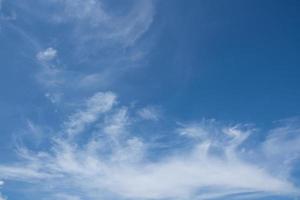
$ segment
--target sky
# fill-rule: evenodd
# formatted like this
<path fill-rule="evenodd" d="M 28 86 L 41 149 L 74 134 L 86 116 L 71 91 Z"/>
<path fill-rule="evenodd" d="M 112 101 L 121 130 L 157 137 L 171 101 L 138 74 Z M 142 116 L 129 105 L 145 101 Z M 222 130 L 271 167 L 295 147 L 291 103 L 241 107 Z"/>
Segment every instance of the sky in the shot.
<path fill-rule="evenodd" d="M 300 0 L 254 0 L 248 1 L 230 0 L 69 0 L 0 0 L 0 200 L 228 200 L 300 200 L 300 117 Z"/>

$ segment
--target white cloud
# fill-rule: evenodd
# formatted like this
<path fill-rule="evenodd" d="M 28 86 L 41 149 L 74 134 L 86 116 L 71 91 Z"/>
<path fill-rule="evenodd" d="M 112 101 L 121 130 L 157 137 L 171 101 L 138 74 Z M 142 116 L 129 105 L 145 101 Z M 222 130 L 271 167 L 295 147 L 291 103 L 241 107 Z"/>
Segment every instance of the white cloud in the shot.
<path fill-rule="evenodd" d="M 58 95 L 55 96 L 54 94 L 58 94 L 61 93 L 57 91 L 57 88 L 60 88 L 64 83 L 66 78 L 65 73 L 63 70 L 58 68 L 57 63 L 53 62 L 57 59 L 57 50 L 51 47 L 41 51 L 36 54 L 36 58 L 41 66 L 38 70 L 38 73 L 36 74 L 37 80 L 45 86 L 47 90 L 51 89 L 56 88 L 54 91 L 46 93 L 46 97 L 52 102 L 58 102 Z"/>
<path fill-rule="evenodd" d="M 160 117 L 160 113 L 158 109 L 157 108 L 152 106 L 147 106 L 149 107 L 145 107 L 137 111 L 137 113 L 142 119 L 149 120 L 157 121 Z"/>
<path fill-rule="evenodd" d="M 212 119 L 208 120 L 204 119 L 203 120 L 194 122 L 184 123 L 179 122 L 177 123 L 179 126 L 176 131 L 180 135 L 196 139 L 205 139 L 215 137 L 216 135 L 220 135 L 220 131 L 219 127 L 222 127 L 222 124 L 218 123 L 216 120 Z"/>
<path fill-rule="evenodd" d="M 160 154 L 160 149 L 153 149 L 150 142 L 138 137 L 143 124 L 136 124 L 130 117 L 128 107 L 122 107 L 113 108 L 116 103 L 116 95 L 110 92 L 100 92 L 95 94 L 86 101 L 83 106 L 70 115 L 58 132 L 64 134 L 58 135 L 53 135 L 51 146 L 44 151 L 30 150 L 20 148 L 18 152 L 21 161 L 11 164 L 0 165 L 0 178 L 6 180 L 23 181 L 33 185 L 39 190 L 42 186 L 50 186 L 50 192 L 57 194 L 57 199 L 78 199 L 88 197 L 92 199 L 106 199 L 106 195 L 115 199 L 207 199 L 248 192 L 258 193 L 258 195 L 279 194 L 291 195 L 298 194 L 298 190 L 288 178 L 293 165 L 290 161 L 296 159 L 299 152 L 300 139 L 297 135 L 292 139 L 286 136 L 292 133 L 299 133 L 299 129 L 287 125 L 270 131 L 270 135 L 264 143 L 249 150 L 256 157 L 263 157 L 254 161 L 248 158 L 242 149 L 252 130 L 245 130 L 240 126 L 222 125 L 213 120 L 204 120 L 199 123 L 182 123 L 176 130 L 182 137 L 186 137 L 193 141 L 189 149 L 185 150 L 172 146 L 166 154 Z M 73 26 L 71 39 L 74 44 L 93 44 L 109 50 L 125 47 L 131 47 L 139 40 L 152 24 L 154 15 L 153 0 L 133 0 L 134 4 L 130 9 L 124 12 L 116 13 L 105 9 L 104 1 L 89 0 L 85 1 L 75 0 L 50 0 L 57 5 L 63 5 L 62 13 L 53 14 L 57 21 Z M 50 47 L 36 54 L 37 60 L 43 63 L 43 68 L 39 74 L 39 79 L 54 90 L 45 95 L 55 103 L 61 98 L 54 96 L 60 88 L 62 83 L 68 82 L 68 86 L 78 89 L 78 84 L 89 87 L 102 79 L 103 73 L 84 75 L 76 75 L 50 65 L 51 62 L 57 59 L 57 50 Z M 138 115 L 144 119 L 153 120 L 159 120 L 159 112 L 152 107 L 146 107 L 138 111 Z M 29 129 L 35 133 L 41 132 L 36 125 L 29 123 Z M 107 73 L 104 80 L 115 77 L 116 73 Z M 81 196 L 75 196 L 66 192 L 71 191 L 79 191 Z M 108 57 L 112 63 L 120 57 Z M 78 136 L 79 140 L 68 140 L 74 136 Z M 278 167 L 275 163 L 284 163 L 284 167 Z M 151 138 L 152 131 L 144 130 Z M 144 54 L 140 53 L 137 58 Z"/>
<path fill-rule="evenodd" d="M 42 51 L 38 52 L 36 56 L 39 61 L 44 62 L 48 62 L 56 58 L 57 54 L 57 50 L 51 47 L 48 48 Z"/>
<path fill-rule="evenodd" d="M 6 165 L 1 165 L 0 168 L 0 174 L 1 178 L 8 179 L 23 180 L 40 179 L 50 177 L 50 175 L 46 173 L 37 171 L 33 166 L 29 167 L 22 167 L 22 163 L 21 165 L 10 166 Z"/>
<path fill-rule="evenodd" d="M 29 41 L 28 45 L 36 52 L 35 59 L 39 66 L 35 75 L 38 82 L 44 87 L 46 96 L 52 103 L 61 105 L 61 93 L 64 97 L 80 98 L 79 92 L 85 91 L 93 92 L 100 89 L 103 90 L 110 88 L 120 82 L 124 73 L 138 65 L 148 48 L 140 40 L 150 27 L 153 21 L 155 12 L 153 0 L 128 0 L 124 9 L 118 5 L 111 6 L 111 2 L 104 0 L 55 0 L 45 1 L 37 3 L 33 0 L 29 0 L 28 2 L 14 5 L 18 13 L 22 13 L 25 21 L 33 21 L 37 18 L 46 25 L 51 31 L 51 42 L 45 46 L 44 37 L 41 37 L 40 31 L 36 29 L 29 33 L 22 23 L 17 25 L 12 25 L 24 41 Z M 32 56 L 29 51 L 27 56 Z M 64 27 L 62 30 L 57 27 Z M 54 9 L 47 9 L 50 7 Z"/>
<path fill-rule="evenodd" d="M 88 74 L 90 75 L 83 76 L 80 81 L 79 84 L 82 87 L 92 87 L 96 85 L 102 84 L 102 85 L 106 83 L 102 80 L 106 78 L 102 76 L 104 75 L 102 74 Z"/>
<path fill-rule="evenodd" d="M 192 123 L 190 124 L 181 124 L 181 125 L 177 130 L 177 132 L 181 135 L 190 137 L 195 138 L 200 138 L 207 137 L 207 134 L 209 134 L 208 130 L 205 130 L 208 128 L 200 124 L 196 123 Z"/>
<path fill-rule="evenodd" d="M 125 126 L 129 124 L 127 112 L 127 108 L 121 108 L 115 113 L 111 116 L 108 117 L 105 122 L 103 131 L 107 134 L 113 136 L 111 137 L 115 137 L 117 136 L 123 132 L 125 132 Z"/>
<path fill-rule="evenodd" d="M 296 145 L 300 143 L 299 131 L 300 133 L 300 126 L 293 120 L 288 120 L 287 122 L 283 122 L 284 124 L 285 125 L 272 130 L 269 136 L 267 141 L 264 144 L 264 148 L 265 152 L 269 155 L 289 157 L 293 152 L 298 156 L 300 156 L 300 145 Z"/>
<path fill-rule="evenodd" d="M 115 103 L 115 95 L 110 92 L 105 93 L 99 92 L 88 99 L 82 109 L 77 111 L 64 123 L 64 127 L 61 131 L 70 135 L 88 131 L 87 126 L 92 126 L 96 131 L 92 133 L 77 135 L 81 140 L 70 140 L 64 136 L 53 138 L 53 145 L 48 151 L 36 152 L 23 149 L 19 154 L 24 161 L 10 165 L 0 165 L 0 178 L 5 179 L 24 181 L 41 186 L 51 184 L 53 193 L 64 194 L 61 199 L 76 198 L 87 198 L 94 199 L 114 197 L 114 199 L 208 199 L 221 198 L 227 195 L 238 195 L 246 193 L 255 193 L 257 197 L 264 195 L 299 195 L 299 189 L 295 187 L 288 177 L 293 165 L 289 163 L 288 171 L 283 174 L 273 165 L 274 161 L 278 162 L 286 160 L 280 155 L 288 152 L 290 156 L 299 152 L 299 148 L 287 149 L 288 145 L 299 146 L 299 130 L 293 126 L 287 125 L 272 130 L 267 140 L 259 145 L 250 147 L 244 145 L 253 129 L 240 125 L 225 125 L 212 120 L 203 120 L 198 123 L 190 123 L 182 124 L 176 130 L 182 137 L 186 137 L 194 142 L 189 149 L 180 151 L 176 146 L 172 146 L 167 154 L 161 154 L 151 146 L 151 142 L 139 138 L 136 127 L 143 125 L 138 121 L 131 120 L 126 107 L 118 107 L 111 111 L 112 107 Z M 253 160 L 246 153 L 251 151 L 253 155 L 264 158 Z M 284 135 L 288 133 L 296 133 L 293 141 Z M 78 191 L 80 196 L 73 196 L 66 191 Z M 100 125 L 96 122 L 104 120 Z M 150 159 L 155 155 L 156 160 Z M 100 113 L 104 118 L 99 118 Z"/>
<path fill-rule="evenodd" d="M 283 177 L 289 177 L 290 172 L 293 168 L 293 164 L 300 158 L 300 136 L 299 138 L 300 128 L 299 121 L 294 119 L 289 119 L 280 122 L 280 126 L 270 131 L 269 135 L 267 139 L 262 146 L 262 152 L 270 162 L 266 163 L 273 166 L 273 171 L 279 175 Z"/>
<path fill-rule="evenodd" d="M 77 30 L 76 34 L 80 34 L 80 38 L 81 42 L 86 42 L 92 40 L 96 41 L 99 40 L 103 42 L 112 44 L 116 42 L 125 46 L 132 45 L 147 31 L 153 20 L 154 14 L 153 4 L 152 0 L 135 0 L 133 2 L 128 2 L 129 5 L 132 4 L 130 9 L 126 11 L 116 13 L 112 10 L 104 9 L 105 1 L 87 0 L 88 1 L 72 0 L 54 0 L 53 2 L 58 5 L 62 5 L 64 9 L 62 13 L 55 15 L 54 19 L 58 22 L 73 22 Z"/>
<path fill-rule="evenodd" d="M 84 130 L 84 129 L 87 125 L 96 121 L 101 113 L 105 113 L 105 112 L 109 111 L 116 102 L 116 95 L 111 92 L 106 92 L 104 93 L 100 92 L 95 94 L 86 101 L 84 110 L 80 110 L 69 117 L 68 121 L 64 124 L 64 129 L 66 133 L 67 134 L 71 136 L 71 135 L 75 135 L 80 132 Z"/>

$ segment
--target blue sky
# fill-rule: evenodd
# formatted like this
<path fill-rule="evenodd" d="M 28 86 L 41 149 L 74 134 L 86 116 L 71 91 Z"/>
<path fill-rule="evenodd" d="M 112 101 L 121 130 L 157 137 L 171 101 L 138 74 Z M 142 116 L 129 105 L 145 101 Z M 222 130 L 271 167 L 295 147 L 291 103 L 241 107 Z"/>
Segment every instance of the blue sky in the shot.
<path fill-rule="evenodd" d="M 215 1 L 209 0 L 190 1 L 170 0 L 58 0 L 34 1 L 0 0 L 0 121 L 0 200 L 99 200 L 118 200 L 151 199 L 155 200 L 258 199 L 294 200 L 299 198 L 300 186 L 300 89 L 300 61 L 299 57 L 300 43 L 300 2 L 296 0 L 254 0 L 250 1 L 226 0 Z"/>

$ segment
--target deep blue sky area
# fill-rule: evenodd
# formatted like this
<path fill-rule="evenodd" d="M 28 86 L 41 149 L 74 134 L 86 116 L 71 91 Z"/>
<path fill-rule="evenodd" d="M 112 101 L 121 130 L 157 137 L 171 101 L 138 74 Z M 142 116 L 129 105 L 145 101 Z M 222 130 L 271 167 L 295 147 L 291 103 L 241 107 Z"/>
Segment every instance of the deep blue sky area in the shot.
<path fill-rule="evenodd" d="M 195 117 L 214 117 L 224 120 L 239 120 L 255 122 L 268 122 L 279 119 L 299 115 L 300 98 L 299 87 L 300 82 L 299 58 L 300 36 L 300 18 L 299 11 L 300 5 L 299 1 L 229 1 L 195 1 L 187 3 L 182 1 L 163 1 L 160 8 L 161 12 L 156 15 L 158 22 L 153 26 L 158 26 L 161 30 L 160 37 L 152 52 L 151 59 L 146 70 L 141 71 L 142 76 L 137 78 L 133 74 L 134 84 L 141 85 L 140 90 L 149 90 L 145 97 L 158 102 L 164 102 L 170 111 L 188 118 Z M 162 94 L 153 96 L 152 92 Z"/>
<path fill-rule="evenodd" d="M 300 8 L 300 0 L 74 0 L 0 0 L 0 200 L 82 200 L 187 199 L 191 200 L 224 199 L 297 200 L 300 193 Z"/>

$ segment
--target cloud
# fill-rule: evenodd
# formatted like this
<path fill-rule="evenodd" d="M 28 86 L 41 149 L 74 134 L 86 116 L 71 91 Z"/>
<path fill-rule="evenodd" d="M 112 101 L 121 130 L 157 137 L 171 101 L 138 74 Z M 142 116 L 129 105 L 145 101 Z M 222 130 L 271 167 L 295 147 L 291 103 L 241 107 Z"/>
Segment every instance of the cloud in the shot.
<path fill-rule="evenodd" d="M 297 120 L 293 119 L 288 119 L 290 120 L 286 120 L 279 122 L 284 125 L 279 127 L 278 127 L 272 130 L 271 131 L 270 136 L 269 134 L 268 139 L 264 144 L 264 150 L 268 155 L 272 156 L 289 157 L 293 152 L 296 153 L 293 157 L 296 156 L 300 156 L 299 154 L 300 150 L 300 146 L 296 145 L 300 143 L 300 137 L 298 137 L 298 135 L 300 131 L 300 127 Z"/>
<path fill-rule="evenodd" d="M 152 106 L 147 106 L 149 107 L 145 107 L 137 111 L 137 113 L 142 119 L 156 121 L 160 118 L 160 113 L 158 109 Z"/>
<path fill-rule="evenodd" d="M 80 110 L 71 115 L 68 120 L 64 125 L 64 131 L 69 135 L 75 135 L 83 131 L 87 125 L 96 121 L 101 113 L 105 113 L 105 112 L 109 111 L 116 102 L 116 97 L 113 93 L 109 92 L 105 92 L 105 93 L 100 92 L 95 94 L 86 101 L 84 110 Z"/>
<path fill-rule="evenodd" d="M 60 23 L 70 22 L 76 27 L 76 34 L 80 34 L 80 40 L 84 43 L 91 40 L 96 41 L 101 41 L 111 45 L 116 42 L 120 45 L 128 46 L 129 45 L 133 45 L 148 29 L 153 21 L 154 13 L 153 4 L 152 0 L 135 0 L 131 2 L 126 2 L 132 7 L 128 10 L 125 10 L 117 13 L 112 10 L 105 9 L 107 2 L 103 1 L 89 0 L 85 1 L 75 0 L 72 1 L 68 0 L 54 0 L 53 3 L 63 7 L 62 12 L 56 14 L 53 19 Z"/>
<path fill-rule="evenodd" d="M 36 75 L 38 81 L 43 85 L 44 85 L 47 90 L 51 90 L 51 92 L 47 91 L 45 96 L 53 103 L 58 103 L 61 97 L 62 93 L 58 91 L 65 83 L 67 76 L 66 77 L 66 72 L 62 69 L 60 67 L 58 62 L 57 61 L 58 59 L 57 50 L 51 47 L 48 48 L 40 51 L 36 54 L 36 58 L 38 62 L 39 67 L 38 72 Z"/>
<path fill-rule="evenodd" d="M 208 127 L 201 125 L 203 124 L 195 123 L 191 123 L 189 124 L 180 124 L 180 126 L 177 130 L 177 131 L 180 135 L 195 138 L 206 138 L 209 133 L 209 130 L 207 130 Z"/>
<path fill-rule="evenodd" d="M 129 123 L 127 112 L 127 108 L 124 107 L 124 108 L 119 109 L 118 111 L 111 116 L 106 119 L 103 131 L 107 134 L 111 135 L 112 136 L 116 136 L 120 134 L 125 131 L 125 128 Z"/>
<path fill-rule="evenodd" d="M 127 107 L 116 104 L 116 94 L 109 92 L 98 92 L 87 99 L 80 109 L 70 115 L 60 131 L 63 135 L 54 135 L 52 139 L 52 147 L 45 151 L 30 150 L 26 147 L 19 148 L 18 153 L 22 161 L 12 164 L 0 165 L 0 178 L 6 180 L 24 181 L 41 187 L 51 184 L 50 193 L 64 194 L 64 198 L 73 198 L 69 191 L 78 191 L 74 198 L 107 199 L 206 199 L 223 198 L 231 195 L 244 197 L 251 193 L 251 199 L 266 195 L 289 195 L 294 196 L 299 194 L 299 190 L 290 179 L 289 175 L 294 165 L 290 162 L 285 164 L 289 166 L 281 173 L 283 169 L 273 165 L 275 161 L 279 163 L 283 162 L 292 155 L 299 153 L 299 148 L 286 148 L 291 145 L 299 146 L 299 129 L 289 123 L 273 129 L 269 131 L 269 137 L 258 145 L 254 146 L 247 145 L 250 136 L 256 131 L 247 125 L 228 125 L 212 120 L 203 120 L 199 122 L 183 123 L 174 126 L 176 132 L 182 141 L 191 139 L 190 149 L 182 149 L 177 146 L 171 146 L 166 154 L 160 154 L 158 149 L 150 142 L 138 134 L 136 127 L 141 127 L 143 122 L 133 120 Z M 293 141 L 285 134 L 294 134 Z M 70 140 L 75 134 L 78 140 Z M 155 154 L 156 160 L 152 159 Z M 175 140 L 176 135 L 172 135 Z M 253 160 L 253 156 L 258 158 Z M 151 136 L 151 132 L 147 133 Z"/>
<path fill-rule="evenodd" d="M 300 130 L 299 120 L 295 119 L 289 119 L 278 122 L 280 125 L 269 132 L 267 140 L 263 143 L 262 148 L 263 153 L 267 158 L 268 160 L 273 161 L 268 163 L 268 165 L 273 165 L 274 172 L 281 176 L 285 177 L 289 177 L 289 176 L 294 164 L 299 160 L 300 156 L 300 146 L 299 148 L 300 140 L 299 134 Z"/>
<path fill-rule="evenodd" d="M 233 195 L 238 197 L 253 194 L 255 198 L 266 195 L 276 195 L 280 194 L 294 196 L 299 195 L 299 190 L 290 178 L 291 173 L 300 151 L 298 147 L 300 143 L 298 126 L 288 123 L 268 131 L 266 140 L 254 146 L 246 145 L 254 130 L 246 125 L 231 125 L 219 123 L 215 120 L 206 120 L 168 125 L 167 131 L 157 133 L 144 124 L 144 120 L 133 120 L 131 114 L 132 112 L 147 120 L 159 121 L 162 117 L 158 109 L 152 106 L 147 106 L 135 112 L 126 106 L 117 104 L 117 95 L 111 92 L 97 92 L 86 100 L 70 113 L 51 137 L 49 145 L 39 150 L 30 146 L 17 146 L 18 160 L 12 163 L 0 164 L 0 179 L 24 182 L 39 191 L 46 190 L 55 199 L 158 199 L 207 199 L 222 198 Z M 84 51 L 89 54 L 88 59 L 93 65 L 97 58 L 108 61 L 104 67 L 95 71 L 82 69 L 77 71 L 70 66 L 62 67 L 58 61 L 58 51 L 52 47 L 37 52 L 36 58 L 41 67 L 37 76 L 39 81 L 45 85 L 47 98 L 54 103 L 61 102 L 62 95 L 72 90 L 80 99 L 85 96 L 78 89 L 89 88 L 93 85 L 103 85 L 116 78 L 128 62 L 132 64 L 144 55 L 137 43 L 151 25 L 155 14 L 152 0 L 133 0 L 127 9 L 114 10 L 108 8 L 106 1 L 86 0 L 51 0 L 46 2 L 53 8 L 47 16 L 57 24 L 67 24 L 69 28 L 62 33 L 68 41 L 60 41 L 63 47 L 70 42 L 74 48 L 70 53 L 80 52 L 74 61 L 82 61 Z M 168 140 L 178 140 L 177 146 L 170 143 L 164 152 L 152 144 L 151 139 L 163 134 L 168 136 Z M 28 129 L 35 135 L 42 134 L 43 128 L 28 121 Z M 31 38 L 20 28 L 25 37 L 34 44 L 37 40 Z M 40 49 L 41 44 L 37 43 L 35 48 Z M 187 149 L 180 147 L 189 144 Z M 144 132 L 146 137 L 139 133 Z M 79 194 L 73 194 L 75 190 Z"/>
<path fill-rule="evenodd" d="M 70 97 L 80 99 L 82 91 L 89 91 L 106 90 L 122 81 L 123 75 L 135 66 L 139 66 L 142 59 L 148 49 L 146 45 L 142 44 L 141 39 L 151 26 L 155 16 L 154 1 L 150 0 L 132 0 L 126 1 L 126 6 L 112 5 L 110 1 L 102 0 L 89 0 L 85 1 L 77 0 L 50 0 L 37 3 L 34 1 L 30 0 L 25 4 L 13 4 L 18 12 L 23 16 L 25 21 L 32 21 L 39 19 L 49 30 L 50 36 L 45 33 L 41 34 L 40 31 L 32 27 L 31 32 L 21 23 L 14 26 L 23 34 L 24 40 L 29 41 L 35 46 L 37 65 L 36 79 L 42 86 L 45 91 L 44 93 L 48 100 L 57 105 L 62 103 L 62 99 Z M 49 41 L 44 42 L 48 35 L 54 45 L 49 45 Z M 39 36 L 44 34 L 44 38 Z M 57 46 L 59 51 L 53 46 Z M 148 39 L 145 43 L 149 43 Z"/>
<path fill-rule="evenodd" d="M 57 50 L 51 47 L 48 48 L 42 51 L 38 52 L 36 56 L 39 61 L 42 62 L 48 62 L 56 58 L 57 54 Z"/>

